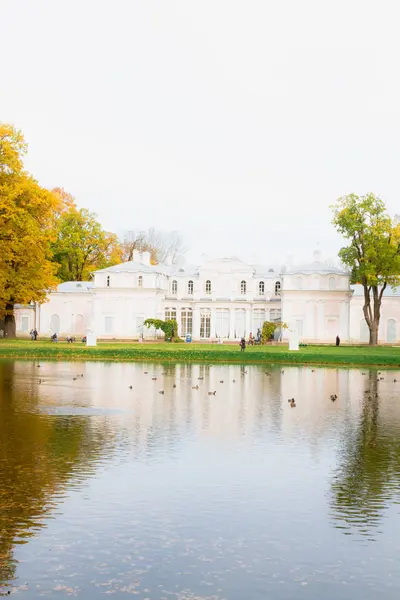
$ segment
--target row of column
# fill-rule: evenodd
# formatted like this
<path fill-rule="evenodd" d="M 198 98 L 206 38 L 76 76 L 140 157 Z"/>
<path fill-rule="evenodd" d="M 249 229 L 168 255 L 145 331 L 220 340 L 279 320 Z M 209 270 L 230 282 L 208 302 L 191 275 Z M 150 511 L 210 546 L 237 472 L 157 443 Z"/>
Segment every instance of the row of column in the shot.
<path fill-rule="evenodd" d="M 236 317 L 239 310 L 245 311 L 245 319 L 244 323 L 246 337 L 251 332 L 255 335 L 256 331 L 253 331 L 253 308 L 240 309 L 230 308 L 221 310 L 229 310 L 229 339 L 235 339 L 235 331 L 237 336 L 242 334 L 237 331 L 238 325 L 236 322 Z M 192 334 L 193 338 L 200 338 L 201 316 L 202 310 L 199 306 L 193 309 Z M 217 330 L 217 308 L 213 307 L 210 309 L 203 309 L 204 311 L 209 310 L 210 318 L 210 337 L 215 338 L 217 333 L 220 334 Z M 270 316 L 270 310 L 265 308 L 263 320 L 269 320 Z M 177 318 L 179 327 L 181 330 L 181 327 L 179 308 L 177 312 Z"/>

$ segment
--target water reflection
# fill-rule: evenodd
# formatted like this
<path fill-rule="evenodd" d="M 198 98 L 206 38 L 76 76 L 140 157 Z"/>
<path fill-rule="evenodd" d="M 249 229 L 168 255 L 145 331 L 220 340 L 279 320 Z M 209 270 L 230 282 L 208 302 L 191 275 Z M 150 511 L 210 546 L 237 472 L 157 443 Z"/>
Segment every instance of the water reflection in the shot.
<path fill-rule="evenodd" d="M 332 501 L 333 513 L 346 533 L 356 531 L 371 538 L 375 536 L 385 512 L 392 504 L 400 499 L 400 422 L 398 404 L 398 395 L 391 383 L 395 383 L 392 372 L 388 374 L 389 386 L 377 371 L 372 371 L 365 374 L 363 396 L 361 400 L 361 413 L 357 421 L 349 424 L 343 437 L 343 443 L 340 453 L 340 463 L 332 485 Z"/>
<path fill-rule="evenodd" d="M 104 592 L 121 598 L 134 593 L 140 600 L 197 599 L 261 600 L 269 596 L 279 599 L 296 598 L 375 598 L 378 593 L 389 599 L 397 597 L 400 581 L 396 535 L 400 469 L 400 410 L 396 374 L 371 371 L 286 367 L 148 364 L 0 362 L 0 582 L 11 584 L 28 598 L 55 597 L 61 592 L 90 599 Z M 296 409 L 290 409 L 287 399 L 296 398 Z M 330 400 L 331 393 L 338 396 L 336 403 Z"/>
<path fill-rule="evenodd" d="M 110 438 L 105 439 L 105 427 L 81 417 L 63 418 L 49 418 L 36 414 L 40 397 L 35 383 L 31 382 L 30 391 L 26 392 L 14 386 L 15 362 L 0 362 L 0 514 L 0 584 L 14 579 L 16 563 L 13 557 L 13 547 L 26 541 L 43 527 L 45 518 L 66 492 L 66 488 L 77 484 L 82 476 L 87 477 L 94 469 L 94 465 L 101 457 L 106 445 L 110 454 Z M 24 365 L 28 372 L 30 366 Z"/>

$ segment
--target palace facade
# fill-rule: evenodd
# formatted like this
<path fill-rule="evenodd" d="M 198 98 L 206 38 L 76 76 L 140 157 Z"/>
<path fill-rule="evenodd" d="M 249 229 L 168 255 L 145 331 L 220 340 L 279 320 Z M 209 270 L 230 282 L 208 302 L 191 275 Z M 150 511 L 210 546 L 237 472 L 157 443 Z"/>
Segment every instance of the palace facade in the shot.
<path fill-rule="evenodd" d="M 41 336 L 49 336 L 56 332 L 59 336 L 73 335 L 78 337 L 93 333 L 100 339 L 153 339 L 163 334 L 142 325 L 147 318 L 176 318 L 182 338 L 190 334 L 194 340 L 236 340 L 256 333 L 265 320 L 288 323 L 289 330 L 297 331 L 300 341 L 317 342 L 333 342 L 338 334 L 343 342 L 368 342 L 368 328 L 362 314 L 363 296 L 361 286 L 350 286 L 348 273 L 338 267 L 322 261 L 319 252 L 315 252 L 312 261 L 307 264 L 284 267 L 278 270 L 268 266 L 247 264 L 237 259 L 225 258 L 210 261 L 200 266 L 151 265 L 149 253 L 135 254 L 134 260 L 95 272 L 92 282 L 68 282 L 60 284 L 56 290 L 48 295 L 48 301 L 41 305 L 17 306 L 15 311 L 18 335 L 28 335 L 30 330 L 36 328 Z M 387 290 L 384 297 L 379 337 L 381 342 L 394 343 L 400 340 L 400 290 Z M 289 332 L 282 330 L 283 340 Z"/>

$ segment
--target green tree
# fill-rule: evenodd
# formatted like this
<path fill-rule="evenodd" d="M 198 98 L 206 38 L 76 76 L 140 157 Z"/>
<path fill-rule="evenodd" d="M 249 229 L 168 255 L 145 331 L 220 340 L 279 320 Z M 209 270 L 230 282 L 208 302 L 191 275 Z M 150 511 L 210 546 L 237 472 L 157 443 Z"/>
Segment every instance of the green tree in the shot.
<path fill-rule="evenodd" d="M 53 239 L 53 217 L 57 202 L 53 194 L 41 187 L 23 168 L 23 157 L 26 151 L 26 146 L 22 134 L 10 125 L 0 124 L 0 318 L 7 337 L 15 337 L 14 304 L 26 304 L 32 301 L 44 302 L 47 293 L 57 282 L 54 275 L 55 269 L 51 259 L 51 243 Z"/>
<path fill-rule="evenodd" d="M 53 246 L 54 260 L 58 265 L 58 277 L 63 281 L 80 281 L 89 279 L 94 270 L 105 268 L 121 262 L 121 251 L 116 235 L 103 230 L 95 215 L 86 209 L 78 209 L 73 201 L 72 197 L 64 193 L 69 205 L 61 209 L 57 222 L 57 238 Z M 58 197 L 62 201 L 63 197 L 58 188 L 56 192 Z"/>
<path fill-rule="evenodd" d="M 334 215 L 333 223 L 338 231 L 350 243 L 339 251 L 339 255 L 343 263 L 351 269 L 351 283 L 363 285 L 364 297 L 363 313 L 369 329 L 369 343 L 375 346 L 378 342 L 379 326 L 383 293 L 388 286 L 394 287 L 400 283 L 400 233 L 399 226 L 394 224 L 387 212 L 384 202 L 374 194 L 370 193 L 363 196 L 352 194 L 339 198 L 336 205 L 332 207 Z"/>
<path fill-rule="evenodd" d="M 286 323 L 273 321 L 271 322 L 266 320 L 263 324 L 261 337 L 262 341 L 262 344 L 266 344 L 271 338 L 274 334 L 277 329 L 287 329 L 288 327 Z"/>
<path fill-rule="evenodd" d="M 144 321 L 144 325 L 149 328 L 153 326 L 156 330 L 160 330 L 164 332 L 166 341 L 171 341 L 171 342 L 179 340 L 178 333 L 178 326 L 177 321 L 173 319 L 164 321 L 160 319 L 148 319 Z"/>

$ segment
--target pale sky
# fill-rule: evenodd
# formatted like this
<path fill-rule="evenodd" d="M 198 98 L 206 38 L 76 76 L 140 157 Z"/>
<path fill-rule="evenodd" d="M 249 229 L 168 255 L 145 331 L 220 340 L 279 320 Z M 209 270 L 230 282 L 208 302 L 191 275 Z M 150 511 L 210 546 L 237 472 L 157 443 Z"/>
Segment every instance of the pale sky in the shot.
<path fill-rule="evenodd" d="M 264 263 L 283 263 L 288 254 L 299 260 L 310 257 L 318 243 L 325 258 L 335 257 L 341 243 L 330 222 L 330 206 L 341 194 L 375 192 L 385 200 L 391 213 L 400 212 L 399 200 L 400 118 L 400 2 L 396 0 L 178 0 L 0 0 L 0 120 L 21 128 L 30 146 L 26 166 L 44 187 L 63 187 L 75 196 L 79 205 L 96 212 L 105 229 L 120 233 L 125 229 L 157 228 L 181 230 L 189 247 L 187 262 L 197 262 L 204 252 L 211 257 L 233 255 Z"/>

